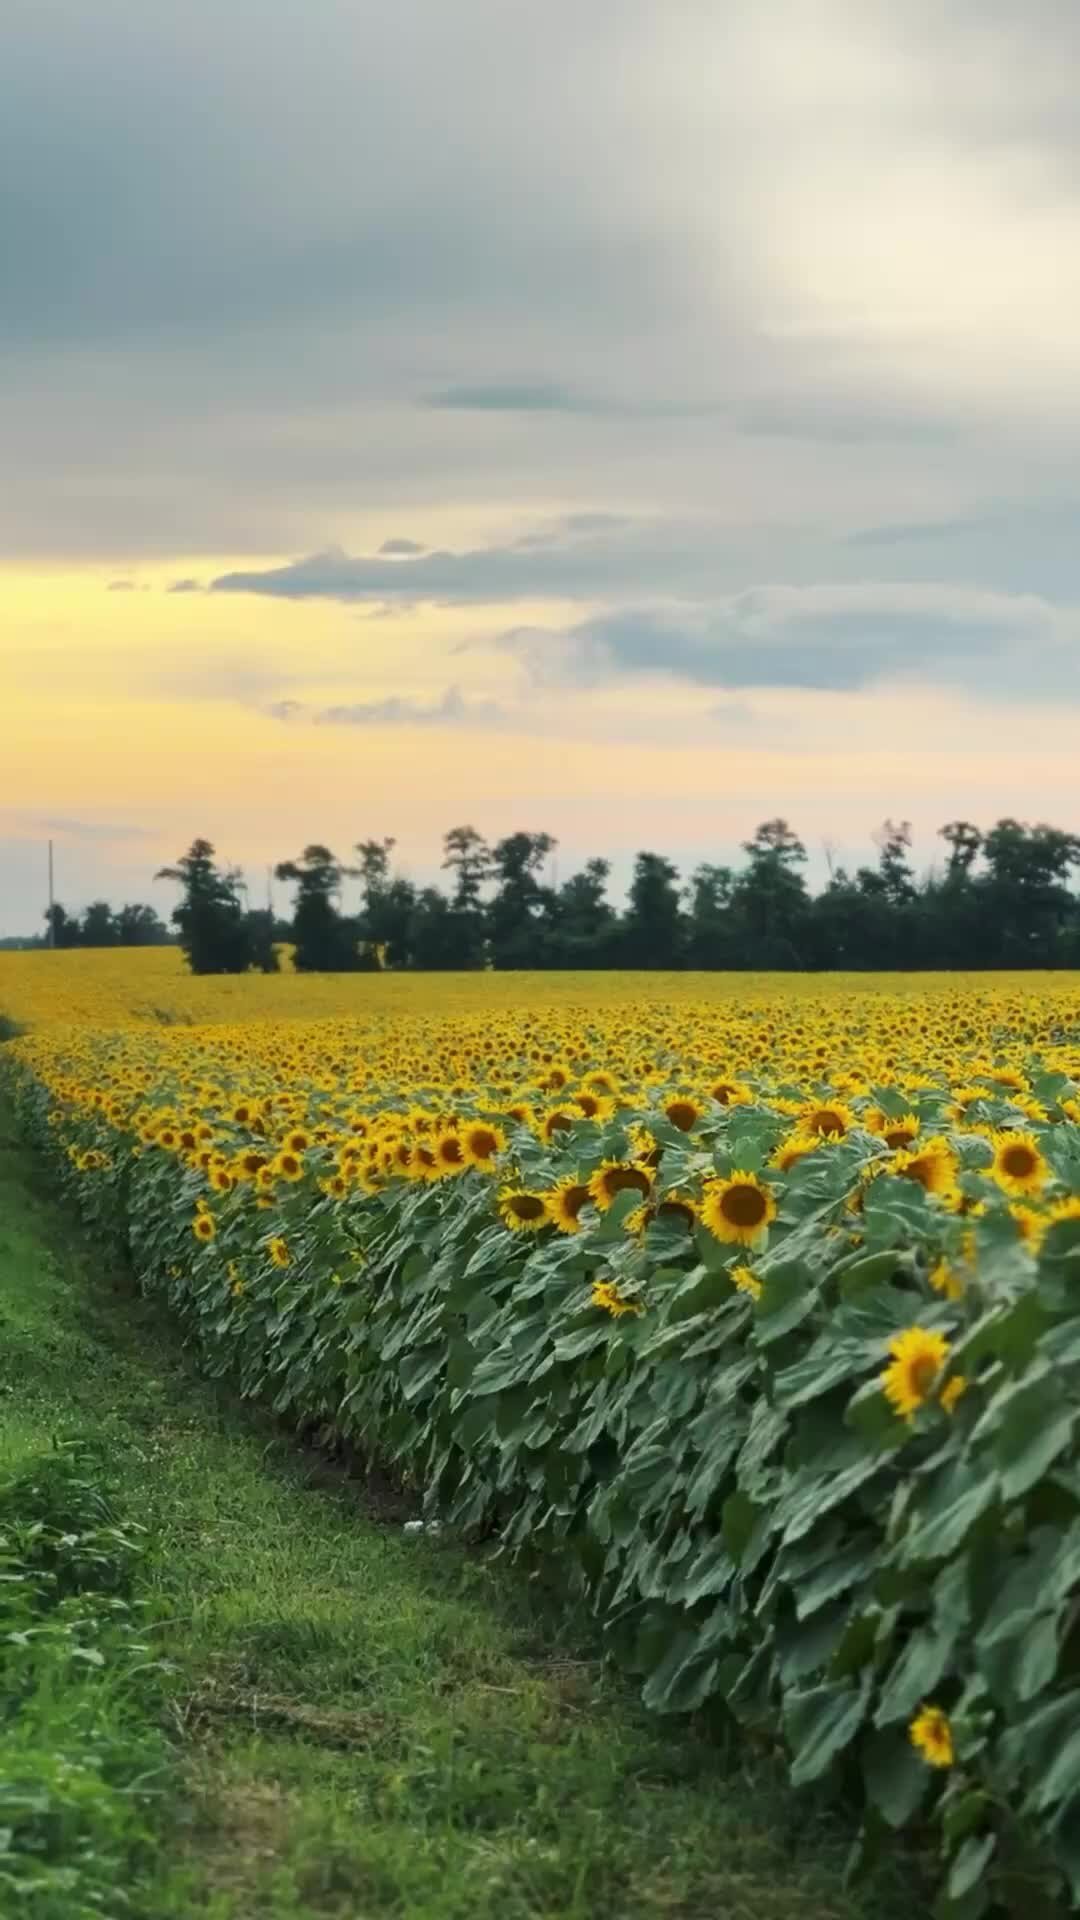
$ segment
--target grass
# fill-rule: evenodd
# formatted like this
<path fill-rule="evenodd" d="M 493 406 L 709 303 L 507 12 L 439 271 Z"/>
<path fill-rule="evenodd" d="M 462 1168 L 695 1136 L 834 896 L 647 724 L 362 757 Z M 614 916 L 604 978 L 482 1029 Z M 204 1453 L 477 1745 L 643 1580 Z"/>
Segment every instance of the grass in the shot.
<path fill-rule="evenodd" d="M 0 1535 L 15 1501 L 45 1503 L 62 1529 L 65 1503 L 89 1499 L 88 1459 L 107 1486 L 108 1504 L 79 1521 L 146 1531 L 137 1560 L 120 1552 L 116 1615 L 104 1623 L 105 1666 L 56 1657 L 45 1683 L 0 1700 L 0 1777 L 18 1745 L 17 1779 L 60 1779 L 86 1761 L 93 1790 L 75 1817 L 40 1820 L 32 1835 L 44 1885 L 19 1899 L 23 1920 L 81 1920 L 88 1914 L 275 1920 L 399 1916 L 406 1920 L 621 1920 L 855 1920 L 900 1913 L 900 1881 L 856 1894 L 841 1890 L 845 1824 L 788 1792 L 773 1760 L 678 1724 L 647 1719 L 628 1688 L 599 1664 L 584 1629 L 558 1618 L 533 1583 L 451 1543 L 403 1535 L 400 1511 L 372 1505 L 360 1488 L 295 1446 L 267 1419 L 201 1378 L 173 1328 L 119 1276 L 103 1272 L 0 1111 L 0 1484 Z M 127 1891 L 126 1905 L 89 1898 L 100 1878 Z M 79 1436 L 79 1449 L 56 1462 L 55 1437 Z"/>

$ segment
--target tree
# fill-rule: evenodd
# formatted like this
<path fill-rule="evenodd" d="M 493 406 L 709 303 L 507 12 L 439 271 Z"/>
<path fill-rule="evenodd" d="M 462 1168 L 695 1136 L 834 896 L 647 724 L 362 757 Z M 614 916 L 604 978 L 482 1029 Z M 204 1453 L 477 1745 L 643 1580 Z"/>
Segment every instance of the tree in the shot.
<path fill-rule="evenodd" d="M 363 899 L 361 931 L 367 951 L 379 966 L 405 968 L 410 962 L 410 936 L 417 905 L 416 889 L 409 881 L 390 872 L 390 855 L 396 843 L 393 837 L 357 843 L 355 849 Z"/>
<path fill-rule="evenodd" d="M 742 844 L 750 863 L 735 883 L 732 902 L 739 929 L 741 954 L 739 964 L 748 968 L 777 969 L 796 968 L 805 963 L 804 947 L 809 905 L 804 878 L 798 869 L 807 859 L 805 847 L 784 818 L 777 817 L 761 824 L 752 839 Z"/>
<path fill-rule="evenodd" d="M 947 823 L 939 829 L 939 836 L 947 842 L 949 849 L 947 868 L 947 879 L 954 881 L 967 878 L 982 845 L 982 836 L 978 827 L 967 821 L 960 820 Z"/>
<path fill-rule="evenodd" d="M 605 895 L 611 864 L 603 858 L 591 858 L 579 873 L 573 875 L 546 902 L 545 915 L 547 926 L 545 946 L 549 965 L 567 968 L 599 968 L 610 966 L 615 960 L 614 946 L 617 929 L 617 915 Z"/>
<path fill-rule="evenodd" d="M 102 948 L 114 946 L 118 940 L 118 927 L 108 902 L 94 901 L 85 911 L 82 917 L 79 939 L 79 944 L 85 947 Z"/>
<path fill-rule="evenodd" d="M 171 915 L 180 935 L 180 944 L 193 974 L 244 972 L 253 964 L 252 944 L 246 916 L 239 896 L 238 875 L 234 872 L 221 873 L 216 864 L 214 847 L 208 840 L 196 838 L 174 867 L 161 868 L 155 878 L 172 880 L 183 887 L 183 898 Z"/>
<path fill-rule="evenodd" d="M 61 903 L 57 902 L 44 913 L 47 930 L 51 931 L 51 944 L 57 949 L 68 949 L 78 945 L 80 936 L 80 928 L 78 920 L 69 915 Z"/>
<path fill-rule="evenodd" d="M 445 964 L 452 968 L 471 969 L 482 965 L 485 958 L 485 918 L 482 900 L 482 890 L 491 870 L 491 856 L 485 840 L 471 825 L 450 829 L 444 837 L 443 870 L 453 874 L 454 888 L 449 904 L 449 916 L 445 928 L 447 944 Z"/>
<path fill-rule="evenodd" d="M 622 925 L 620 942 L 624 964 L 635 968 L 674 968 L 681 966 L 683 929 L 678 882 L 678 869 L 663 856 L 650 851 L 641 851 L 636 856 L 627 912 Z"/>
<path fill-rule="evenodd" d="M 359 949 L 360 928 L 357 921 L 343 916 L 336 905 L 344 875 L 354 870 L 344 868 L 327 847 L 316 843 L 306 847 L 299 859 L 280 862 L 275 869 L 278 880 L 294 882 L 297 888 L 293 921 L 294 963 L 298 971 L 356 971 L 363 964 Z"/>
<path fill-rule="evenodd" d="M 118 942 L 123 946 L 145 946 L 167 944 L 169 937 L 167 928 L 152 907 L 141 903 L 130 903 L 122 906 L 114 916 Z"/>
<path fill-rule="evenodd" d="M 558 843 L 548 834 L 519 831 L 499 841 L 491 853 L 490 871 L 496 882 L 496 891 L 486 913 L 492 963 L 501 968 L 527 968 L 545 964 L 545 955 L 541 950 L 546 929 L 542 921 L 546 910 L 550 908 L 551 892 L 540 884 L 536 876 Z"/>
<path fill-rule="evenodd" d="M 712 970 L 733 966 L 735 931 L 732 920 L 734 876 L 730 867 L 703 862 L 694 871 L 685 892 L 688 917 L 686 951 L 687 964 L 694 969 Z"/>
<path fill-rule="evenodd" d="M 979 882 L 981 932 L 988 966 L 1059 966 L 1075 960 L 1076 903 L 1068 887 L 1069 868 L 1080 863 L 1080 837 L 1042 823 L 1031 828 L 1008 816 L 998 821 L 985 835 L 982 848 L 988 871 Z"/>

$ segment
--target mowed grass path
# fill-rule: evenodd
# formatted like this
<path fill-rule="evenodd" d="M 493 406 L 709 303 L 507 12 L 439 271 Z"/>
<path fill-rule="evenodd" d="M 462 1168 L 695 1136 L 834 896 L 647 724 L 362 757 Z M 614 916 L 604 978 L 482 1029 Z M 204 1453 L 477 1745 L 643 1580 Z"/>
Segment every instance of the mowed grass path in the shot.
<path fill-rule="evenodd" d="M 120 1916 L 208 1915 L 213 1920 L 402 1915 L 412 1920 L 533 1920 L 533 1916 L 676 1916 L 706 1920 L 882 1920 L 901 1909 L 895 1888 L 842 1892 L 845 1825 L 790 1795 L 771 1759 L 650 1718 L 519 1571 L 491 1568 L 479 1554 L 402 1534 L 400 1513 L 380 1516 L 359 1488 L 318 1467 L 262 1416 L 201 1379 L 174 1329 L 119 1276 L 103 1273 L 0 1108 L 0 1479 L 27 1470 L 61 1435 L 84 1436 L 104 1448 L 119 1514 L 149 1529 L 138 1589 L 150 1604 L 158 1650 L 173 1664 L 164 1682 L 117 1709 L 147 1721 L 135 1733 L 161 1761 L 149 1820 L 120 1815 L 111 1843 L 131 1852 Z M 26 1752 L 58 1737 L 65 1701 L 54 1699 L 46 1716 L 34 1705 L 12 1731 Z M 73 1895 L 19 1911 L 58 1920 L 87 1911 Z"/>

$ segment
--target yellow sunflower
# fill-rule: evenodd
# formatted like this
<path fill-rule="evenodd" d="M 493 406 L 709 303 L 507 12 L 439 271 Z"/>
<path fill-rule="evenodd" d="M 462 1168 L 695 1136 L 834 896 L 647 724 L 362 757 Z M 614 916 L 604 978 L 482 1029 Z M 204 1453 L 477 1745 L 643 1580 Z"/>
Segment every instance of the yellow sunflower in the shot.
<path fill-rule="evenodd" d="M 455 1127 L 441 1132 L 435 1137 L 434 1150 L 436 1165 L 440 1174 L 444 1176 L 450 1176 L 463 1173 L 470 1164 L 463 1141 Z"/>
<path fill-rule="evenodd" d="M 298 1182 L 303 1178 L 304 1168 L 301 1158 L 289 1149 L 285 1149 L 277 1155 L 272 1164 L 272 1169 L 276 1176 L 290 1183 Z"/>
<path fill-rule="evenodd" d="M 930 1399 L 933 1387 L 948 1358 L 951 1346 L 943 1334 L 916 1325 L 905 1329 L 891 1340 L 888 1347 L 891 1363 L 880 1376 L 884 1394 L 901 1417 L 908 1418 Z"/>
<path fill-rule="evenodd" d="M 998 1184 L 1010 1192 L 1018 1194 L 1034 1194 L 1040 1192 L 1050 1176 L 1050 1169 L 1040 1149 L 1038 1142 L 1032 1133 L 1015 1130 L 995 1133 L 992 1138 L 994 1151 L 991 1173 Z"/>
<path fill-rule="evenodd" d="M 920 1143 L 917 1149 L 899 1149 L 888 1167 L 888 1173 L 919 1183 L 928 1193 L 943 1195 L 955 1188 L 957 1168 L 956 1156 L 946 1140 L 939 1137 L 932 1137 Z"/>
<path fill-rule="evenodd" d="M 929 1766 L 944 1769 L 952 1766 L 955 1757 L 952 1730 L 947 1716 L 942 1709 L 934 1705 L 924 1704 L 909 1728 L 909 1736 L 912 1744 Z"/>
<path fill-rule="evenodd" d="M 734 1171 L 730 1176 L 708 1182 L 703 1192 L 700 1209 L 701 1222 L 719 1241 L 732 1244 L 752 1245 L 777 1214 L 775 1194 L 752 1172 Z"/>
<path fill-rule="evenodd" d="M 593 1306 L 604 1310 L 614 1317 L 625 1315 L 640 1315 L 643 1311 L 642 1304 L 627 1300 L 621 1293 L 616 1283 L 612 1281 L 595 1280 L 592 1287 L 591 1302 Z"/>
<path fill-rule="evenodd" d="M 602 1211 L 607 1211 L 621 1192 L 634 1191 L 647 1196 L 653 1185 L 653 1172 L 640 1162 L 623 1162 L 610 1159 L 602 1162 L 589 1179 L 589 1191 L 594 1204 Z"/>
<path fill-rule="evenodd" d="M 469 1164 L 480 1169 L 489 1169 L 497 1158 L 506 1148 L 506 1136 L 500 1128 L 486 1121 L 474 1121 L 464 1124 L 461 1133 L 462 1144 Z"/>
<path fill-rule="evenodd" d="M 513 1231 L 537 1232 L 550 1221 L 546 1195 L 533 1190 L 506 1188 L 498 1196 L 498 1209 L 504 1224 Z"/>
<path fill-rule="evenodd" d="M 216 1227 L 213 1217 L 207 1212 L 198 1212 L 192 1222 L 192 1231 L 196 1239 L 204 1243 L 210 1243 L 216 1236 Z"/>
<path fill-rule="evenodd" d="M 572 1174 L 564 1177 L 544 1197 L 548 1214 L 552 1222 L 561 1233 L 572 1234 L 580 1231 L 580 1213 L 585 1206 L 592 1203 L 589 1185 Z"/>
<path fill-rule="evenodd" d="M 662 1104 L 662 1111 L 670 1123 L 680 1131 L 688 1134 L 692 1132 L 705 1115 L 705 1107 L 692 1096 L 680 1094 L 669 1097 Z"/>
<path fill-rule="evenodd" d="M 804 1108 L 801 1116 L 800 1131 L 823 1138 L 834 1138 L 843 1137 L 855 1123 L 855 1116 L 849 1108 L 838 1102 L 812 1104 Z"/>
<path fill-rule="evenodd" d="M 283 1269 L 288 1267 L 291 1263 L 291 1254 L 285 1240 L 280 1236 L 273 1236 L 267 1244 L 267 1253 L 273 1265 Z"/>

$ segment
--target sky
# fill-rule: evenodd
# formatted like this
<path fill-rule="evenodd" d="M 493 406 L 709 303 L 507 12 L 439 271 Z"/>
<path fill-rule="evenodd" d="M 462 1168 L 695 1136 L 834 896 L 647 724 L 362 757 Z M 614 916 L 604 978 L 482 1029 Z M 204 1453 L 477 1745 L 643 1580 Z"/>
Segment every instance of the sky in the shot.
<path fill-rule="evenodd" d="M 176 897 L 153 873 L 204 834 L 263 897 L 267 865 L 322 840 L 344 857 L 357 839 L 394 835 L 401 869 L 422 882 L 437 875 L 444 829 L 468 820 L 493 839 L 522 827 L 557 835 L 559 878 L 597 852 L 614 857 L 617 888 L 639 846 L 693 864 L 733 858 L 760 819 L 785 813 L 809 847 L 812 875 L 868 856 L 883 817 L 910 819 L 919 869 L 934 862 L 943 821 L 1015 816 L 1077 827 L 1080 701 L 1080 124 L 1074 100 L 1080 29 L 1076 0 L 753 0 L 548 0 L 544 7 L 436 0 L 8 0 L 0 13 L 0 260 L 0 670 L 0 936 L 40 926 L 50 837 L 64 904 Z"/>

